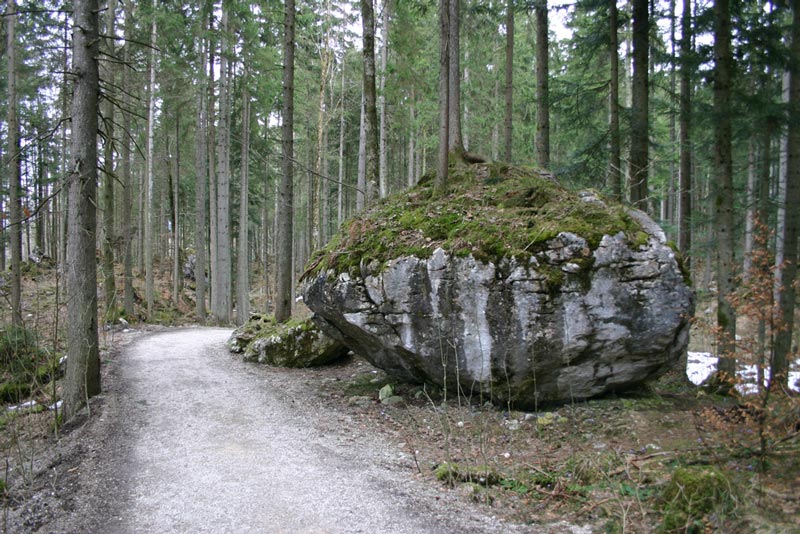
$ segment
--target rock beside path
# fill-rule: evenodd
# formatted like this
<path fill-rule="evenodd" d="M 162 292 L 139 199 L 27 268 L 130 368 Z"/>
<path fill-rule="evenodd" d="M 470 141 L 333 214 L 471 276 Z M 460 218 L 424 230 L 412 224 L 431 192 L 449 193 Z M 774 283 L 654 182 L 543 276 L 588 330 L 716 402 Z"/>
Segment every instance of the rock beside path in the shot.
<path fill-rule="evenodd" d="M 254 314 L 246 324 L 234 331 L 229 341 L 229 349 L 235 353 L 243 353 L 245 361 L 255 362 L 282 367 L 304 368 L 326 365 L 344 357 L 348 352 L 347 347 L 322 333 L 311 320 L 293 320 L 287 323 L 277 324 L 271 316 Z"/>
<path fill-rule="evenodd" d="M 505 224 L 526 227 L 525 217 L 534 205 L 537 215 L 550 209 L 547 198 L 561 202 L 553 213 L 583 211 L 584 221 L 568 220 L 565 226 L 573 231 L 555 232 L 537 217 L 526 224 L 539 226 L 546 238 L 531 242 L 527 249 L 509 237 L 505 249 L 489 250 L 468 241 L 481 233 L 464 234 L 459 242 L 458 227 L 440 244 L 424 235 L 415 238 L 415 242 L 437 244 L 433 251 L 408 253 L 399 245 L 396 257 L 389 248 L 381 256 L 357 247 L 374 237 L 352 235 L 360 228 L 380 227 L 381 219 L 391 226 L 390 204 L 350 227 L 349 248 L 332 249 L 312 269 L 304 293 L 305 304 L 316 313 L 314 320 L 321 329 L 391 375 L 404 380 L 433 383 L 473 395 L 480 393 L 498 402 L 512 402 L 520 408 L 533 408 L 541 403 L 581 399 L 636 386 L 669 370 L 686 349 L 694 295 L 685 281 L 678 260 L 660 228 L 643 212 L 607 205 L 591 193 L 570 196 L 548 183 L 537 190 L 537 183 L 510 187 L 523 190 L 534 204 L 506 204 L 495 208 L 496 218 L 508 217 L 509 205 L 517 209 Z M 433 215 L 447 213 L 448 208 L 435 205 L 424 208 Z M 490 211 L 481 215 L 490 226 L 493 216 Z M 356 269 L 352 259 L 361 249 L 361 258 Z M 405 234 L 401 230 L 394 238 L 402 244 Z M 480 195 L 467 189 L 460 195 Z"/>

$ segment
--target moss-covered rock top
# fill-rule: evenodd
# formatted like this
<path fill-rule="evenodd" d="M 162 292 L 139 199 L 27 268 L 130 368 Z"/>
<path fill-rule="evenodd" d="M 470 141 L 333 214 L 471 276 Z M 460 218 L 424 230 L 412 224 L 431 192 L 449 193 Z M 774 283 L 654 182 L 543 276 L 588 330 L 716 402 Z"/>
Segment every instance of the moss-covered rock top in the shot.
<path fill-rule="evenodd" d="M 545 247 L 546 242 L 562 232 L 570 232 L 582 236 L 594 249 L 605 234 L 613 235 L 623 231 L 634 244 L 647 239 L 639 224 L 630 217 L 623 206 L 609 202 L 586 202 L 577 194 L 559 185 L 548 175 L 529 168 L 490 163 L 451 168 L 447 194 L 436 196 L 431 179 L 424 178 L 416 187 L 378 202 L 375 206 L 349 220 L 327 246 L 315 255 L 309 263 L 307 276 L 330 268 L 340 273 L 374 260 L 383 263 L 393 258 L 412 255 L 421 258 L 429 257 L 436 248 L 461 256 L 472 255 L 480 261 L 496 261 L 504 257 L 526 259 Z"/>

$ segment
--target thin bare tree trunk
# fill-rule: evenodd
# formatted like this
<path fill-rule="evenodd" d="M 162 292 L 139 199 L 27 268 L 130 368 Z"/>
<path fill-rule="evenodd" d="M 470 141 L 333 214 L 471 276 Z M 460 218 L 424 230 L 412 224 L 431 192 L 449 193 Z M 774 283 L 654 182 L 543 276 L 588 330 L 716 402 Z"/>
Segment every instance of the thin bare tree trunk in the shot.
<path fill-rule="evenodd" d="M 155 245 L 153 239 L 154 223 L 153 219 L 154 157 L 155 103 L 156 57 L 155 50 L 157 34 L 157 27 L 154 13 L 151 30 L 150 68 L 149 75 L 148 102 L 147 160 L 147 173 L 145 185 L 145 193 L 144 238 L 145 274 L 145 289 L 148 320 L 153 317 L 154 309 L 154 269 L 153 252 Z"/>
<path fill-rule="evenodd" d="M 729 299 L 734 289 L 734 254 L 733 231 L 734 225 L 732 147 L 732 127 L 730 98 L 732 89 L 733 61 L 731 49 L 731 21 L 729 0 L 714 0 L 715 55 L 714 104 L 716 191 L 714 220 L 716 234 L 717 272 L 717 325 L 719 329 L 718 351 L 719 357 L 718 371 L 732 381 L 735 377 L 736 360 L 735 355 L 736 313 Z"/>
<path fill-rule="evenodd" d="M 360 213 L 366 207 L 367 191 L 366 168 L 366 146 L 367 142 L 366 135 L 366 121 L 365 100 L 362 87 L 362 95 L 360 111 L 359 144 L 357 178 L 357 186 L 356 211 Z"/>
<path fill-rule="evenodd" d="M 608 4 L 609 14 L 609 56 L 610 78 L 609 103 L 609 117 L 610 149 L 608 175 L 608 184 L 612 197 L 618 201 L 622 200 L 621 146 L 619 116 L 619 54 L 618 17 L 616 0 L 609 0 Z"/>
<path fill-rule="evenodd" d="M 514 0 L 506 0 L 506 37 L 505 60 L 505 91 L 504 138 L 504 158 L 506 162 L 511 163 L 512 159 L 513 129 L 513 63 L 515 18 L 514 5 Z"/>
<path fill-rule="evenodd" d="M 692 50 L 691 29 L 691 0 L 683 0 L 680 52 L 681 56 L 680 91 L 679 143 L 680 143 L 678 224 L 679 228 L 678 243 L 679 249 L 690 262 L 691 244 L 692 190 L 692 163 L 691 130 L 691 65 L 690 58 Z"/>
<path fill-rule="evenodd" d="M 294 149 L 293 145 L 294 89 L 295 10 L 294 0 L 286 0 L 285 5 L 283 60 L 283 71 L 282 144 L 282 155 L 281 176 L 277 210 L 276 263 L 276 279 L 275 318 L 277 322 L 285 322 L 292 315 L 293 255 L 293 166 Z"/>
<path fill-rule="evenodd" d="M 549 54 L 548 31 L 547 0 L 537 0 L 535 7 L 536 29 L 536 71 L 537 97 L 537 123 L 535 143 L 538 163 L 541 167 L 546 168 L 550 167 L 550 138 L 549 83 Z"/>
<path fill-rule="evenodd" d="M 386 108 L 386 98 L 385 94 L 386 84 L 386 74 L 388 59 L 388 30 L 389 22 L 390 0 L 384 0 L 383 10 L 381 20 L 381 39 L 379 93 L 378 101 L 379 115 L 379 181 L 380 197 L 383 198 L 388 195 L 388 183 L 387 134 L 388 130 Z"/>
<path fill-rule="evenodd" d="M 788 388 L 789 355 L 792 351 L 792 339 L 794 332 L 794 316 L 796 301 L 796 286 L 798 254 L 798 232 L 800 225 L 800 155 L 800 99 L 800 7 L 795 3 L 793 7 L 793 17 L 789 88 L 789 125 L 786 144 L 787 160 L 786 166 L 785 223 L 778 238 L 782 242 L 783 258 L 780 269 L 777 301 L 780 327 L 775 337 L 775 344 L 771 363 L 770 388 Z"/>
<path fill-rule="evenodd" d="M 228 140 L 230 125 L 230 77 L 228 72 L 229 36 L 228 20 L 229 16 L 227 8 L 223 7 L 221 21 L 219 107 L 219 114 L 217 136 L 217 144 L 216 223 L 217 246 L 215 269 L 212 278 L 216 306 L 212 308 L 212 313 L 217 324 L 226 324 L 230 322 L 232 305 L 231 298 L 231 246 L 230 223 L 230 157 Z"/>
<path fill-rule="evenodd" d="M 9 0 L 7 5 L 6 18 L 7 27 L 8 79 L 8 103 L 7 116 L 8 134 L 7 145 L 8 149 L 7 162 L 9 181 L 9 203 L 11 266 L 10 295 L 13 326 L 22 327 L 21 292 L 22 221 L 21 196 L 21 167 L 19 134 L 20 128 L 17 113 L 18 102 L 17 87 L 17 48 L 16 35 L 17 9 L 15 0 Z"/>
<path fill-rule="evenodd" d="M 340 120 L 339 137 L 338 172 L 337 197 L 337 228 L 343 224 L 344 220 L 344 154 L 346 117 L 345 102 L 345 67 L 346 63 L 343 59 L 342 63 L 341 84 Z"/>
<path fill-rule="evenodd" d="M 248 215 L 249 207 L 249 160 L 250 138 L 250 97 L 247 85 L 249 74 L 246 66 L 242 82 L 242 129 L 241 152 L 241 169 L 239 221 L 237 269 L 237 291 L 236 308 L 238 324 L 243 324 L 248 320 L 250 311 L 249 295 L 250 291 L 249 272 L 249 248 L 248 235 L 249 219 Z"/>
<path fill-rule="evenodd" d="M 364 66 L 363 83 L 365 118 L 365 160 L 366 204 L 371 204 L 377 197 L 379 193 L 379 151 L 376 97 L 375 68 L 375 35 L 375 25 L 373 0 L 360 0 L 362 19 L 363 43 L 363 62 Z"/>
<path fill-rule="evenodd" d="M 196 97 L 197 103 L 195 137 L 195 276 L 196 315 L 201 324 L 206 320 L 206 271 L 207 209 L 206 204 L 207 198 L 208 165 L 207 146 L 207 94 L 206 57 L 203 40 L 199 46 L 198 61 L 198 80 L 196 86 Z"/>
<path fill-rule="evenodd" d="M 633 0 L 633 66 L 631 124 L 629 169 L 630 191 L 630 201 L 637 208 L 647 211 L 648 195 L 648 156 L 649 134 L 648 118 L 649 112 L 649 92 L 648 85 L 649 67 L 649 9 L 648 0 Z"/>
<path fill-rule="evenodd" d="M 415 91 L 412 86 L 411 90 L 409 106 L 409 131 L 408 154 L 407 169 L 408 167 L 407 182 L 407 186 L 410 188 L 416 184 L 416 178 L 415 173 L 416 169 L 415 154 L 416 149 L 415 144 L 416 131 L 415 126 L 416 121 L 415 110 Z"/>
<path fill-rule="evenodd" d="M 180 162 L 180 113 L 178 108 L 175 113 L 175 153 L 174 158 L 175 162 L 175 166 L 174 178 L 170 194 L 172 202 L 171 203 L 172 208 L 171 212 L 173 241 L 172 246 L 172 258 L 173 262 L 172 269 L 173 282 L 172 286 L 173 303 L 177 308 L 180 303 L 180 297 L 182 277 L 180 261 L 181 261 L 181 234 L 180 219 L 179 215 L 180 211 L 180 173 L 181 169 Z"/>
<path fill-rule="evenodd" d="M 447 0 L 448 4 L 448 68 L 448 126 L 449 130 L 448 137 L 449 152 L 453 153 L 461 158 L 465 152 L 463 140 L 461 118 L 461 80 L 460 57 L 460 0 Z"/>
<path fill-rule="evenodd" d="M 114 248 L 116 237 L 115 227 L 114 184 L 116 177 L 114 170 L 114 140 L 115 106 L 111 99 L 106 99 L 104 118 L 105 141 L 104 150 L 103 205 L 103 228 L 104 234 L 102 242 L 104 303 L 105 307 L 105 323 L 113 322 L 117 312 L 116 289 L 114 270 Z M 115 28 L 117 0 L 109 0 L 107 10 L 106 34 L 113 37 L 116 32 Z M 110 87 L 114 87 L 116 64 L 110 64 L 105 70 L 106 80 Z M 115 44 L 113 38 L 106 38 L 108 52 L 111 56 L 115 56 Z"/>
<path fill-rule="evenodd" d="M 218 306 L 216 300 L 218 296 L 216 289 L 215 277 L 217 276 L 217 256 L 218 250 L 217 241 L 218 237 L 217 228 L 218 215 L 217 210 L 217 159 L 215 154 L 217 147 L 216 110 L 215 79 L 215 43 L 211 40 L 209 44 L 208 81 L 208 143 L 207 147 L 209 180 L 208 182 L 209 218 L 209 284 L 208 288 L 210 295 L 210 312 L 213 316 L 214 311 Z M 209 30 L 213 30 L 213 17 L 209 19 Z"/>
<path fill-rule="evenodd" d="M 449 86 L 449 77 L 450 73 L 449 64 L 449 48 L 451 44 L 449 40 L 449 32 L 451 27 L 449 23 L 449 0 L 441 0 L 439 13 L 440 27 L 440 58 L 439 81 L 439 143 L 437 165 L 437 170 L 434 187 L 438 194 L 445 194 L 447 184 L 449 157 L 449 136 L 450 132 L 449 121 L 450 117 L 449 110 Z"/>
<path fill-rule="evenodd" d="M 131 122 L 129 113 L 122 112 L 122 163 L 122 184 L 123 188 L 122 217 L 124 305 L 126 318 L 130 319 L 134 317 L 133 258 L 133 250 L 132 205 L 133 199 L 132 192 L 131 157 Z M 123 46 L 123 61 L 126 65 L 122 69 L 122 81 L 123 87 L 129 87 L 130 83 L 129 69 L 127 65 L 130 61 L 130 53 L 133 25 L 132 0 L 124 2 L 125 16 L 125 31 L 126 42 Z M 127 94 L 122 94 L 122 103 L 129 105 L 129 98 Z"/>
<path fill-rule="evenodd" d="M 69 177 L 69 207 L 67 259 L 67 285 L 71 289 L 68 301 L 67 366 L 63 390 L 64 414 L 67 419 L 76 413 L 78 409 L 101 390 L 97 314 L 97 279 L 95 255 L 96 221 L 97 147 L 99 79 L 97 58 L 99 54 L 98 0 L 75 0 L 73 7 L 73 63 L 74 83 L 72 113 L 72 171 Z"/>

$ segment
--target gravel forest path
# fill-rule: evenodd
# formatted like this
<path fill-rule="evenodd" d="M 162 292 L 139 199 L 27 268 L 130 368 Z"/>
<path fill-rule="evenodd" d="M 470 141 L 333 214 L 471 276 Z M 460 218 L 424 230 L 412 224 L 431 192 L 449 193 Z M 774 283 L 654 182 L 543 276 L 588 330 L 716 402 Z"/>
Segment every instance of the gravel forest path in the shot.
<path fill-rule="evenodd" d="M 101 442 L 85 451 L 76 467 L 76 500 L 72 505 L 74 512 L 61 526 L 65 532 L 144 533 L 359 533 L 470 533 L 530 531 L 523 527 L 505 524 L 458 500 L 453 494 L 414 478 L 409 456 L 376 434 L 349 422 L 347 416 L 314 401 L 301 375 L 243 363 L 224 348 L 230 329 L 194 328 L 162 332 L 137 339 L 123 349 L 111 362 L 114 386 L 107 393 L 94 432 Z"/>

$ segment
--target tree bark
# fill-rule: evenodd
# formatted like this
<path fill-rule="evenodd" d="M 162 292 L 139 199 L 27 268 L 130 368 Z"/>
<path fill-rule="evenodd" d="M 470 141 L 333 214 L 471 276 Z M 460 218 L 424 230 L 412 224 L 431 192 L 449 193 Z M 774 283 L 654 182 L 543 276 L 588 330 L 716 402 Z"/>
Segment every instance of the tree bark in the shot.
<path fill-rule="evenodd" d="M 735 377 L 735 350 L 736 314 L 729 298 L 734 289 L 734 253 L 733 230 L 734 225 L 732 149 L 732 128 L 730 99 L 732 87 L 732 73 L 733 61 L 731 49 L 731 22 L 729 0 L 714 0 L 714 45 L 715 67 L 714 90 L 715 156 L 716 185 L 714 221 L 717 241 L 717 326 L 719 330 L 718 350 L 720 359 L 717 370 L 731 380 Z"/>
<path fill-rule="evenodd" d="M 633 66 L 630 152 L 629 165 L 630 193 L 630 201 L 635 207 L 647 211 L 648 193 L 648 155 L 649 133 L 648 121 L 649 107 L 648 73 L 649 51 L 649 21 L 648 0 L 633 0 Z"/>
<path fill-rule="evenodd" d="M 385 0 L 381 20 L 381 37 L 382 43 L 380 57 L 379 99 L 378 101 L 380 126 L 379 137 L 379 177 L 380 197 L 383 198 L 388 195 L 388 168 L 387 145 L 387 134 L 388 130 L 386 108 L 386 77 L 388 58 L 388 28 L 389 24 L 390 0 Z"/>
<path fill-rule="evenodd" d="M 449 159 L 449 121 L 450 117 L 449 110 L 449 48 L 451 44 L 449 40 L 449 32 L 450 28 L 449 19 L 449 0 L 440 0 L 439 18 L 440 26 L 440 58 L 439 81 L 439 143 L 437 165 L 437 170 L 434 187 L 438 194 L 446 193 Z"/>
<path fill-rule="evenodd" d="M 410 188 L 416 184 L 416 177 L 415 173 L 416 169 L 415 157 L 416 151 L 415 141 L 416 133 L 416 115 L 415 111 L 416 103 L 416 97 L 414 87 L 411 88 L 409 103 L 409 131 L 408 150 L 407 173 L 407 187 Z"/>
<path fill-rule="evenodd" d="M 13 326 L 22 327 L 21 292 L 22 221 L 21 198 L 21 173 L 20 142 L 19 138 L 20 130 L 17 112 L 19 98 L 17 92 L 17 46 L 16 37 L 17 9 L 15 0 L 9 0 L 7 5 L 6 18 L 7 27 L 8 79 L 8 100 L 7 119 L 8 123 L 7 162 L 9 181 L 9 227 L 11 259 L 10 299 Z"/>
<path fill-rule="evenodd" d="M 196 315 L 201 324 L 205 323 L 206 317 L 206 278 L 207 202 L 207 183 L 208 179 L 207 134 L 207 96 L 206 57 L 204 45 L 206 41 L 202 38 L 198 53 L 198 78 L 196 86 L 196 102 L 195 155 L 195 280 Z"/>
<path fill-rule="evenodd" d="M 539 167 L 546 168 L 550 167 L 550 130 L 549 107 L 549 56 L 548 31 L 547 0 L 537 0 L 535 7 L 536 29 L 536 74 L 537 96 L 537 123 L 535 143 Z"/>
<path fill-rule="evenodd" d="M 683 5 L 681 21 L 681 40 L 680 44 L 681 66 L 679 86 L 680 95 L 679 110 L 679 142 L 680 146 L 678 216 L 679 233 L 678 238 L 678 247 L 688 262 L 687 266 L 691 266 L 691 229 L 692 207 L 692 157 L 691 134 L 691 74 L 692 64 L 691 59 L 692 47 L 691 0 L 683 0 Z"/>
<path fill-rule="evenodd" d="M 153 241 L 154 222 L 153 220 L 154 156 L 155 103 L 156 59 L 155 49 L 157 34 L 157 26 L 154 12 L 151 28 L 151 41 L 150 60 L 148 99 L 147 161 L 147 174 L 145 184 L 145 198 L 144 231 L 145 283 L 145 291 L 148 320 L 153 317 L 154 309 L 154 262 L 153 253 L 155 245 Z"/>
<path fill-rule="evenodd" d="M 448 126 L 449 130 L 448 137 L 449 151 L 459 158 L 463 158 L 465 152 L 462 133 L 461 114 L 461 80 L 460 57 L 460 0 L 447 0 L 448 4 L 448 54 Z"/>
<path fill-rule="evenodd" d="M 362 95 L 360 109 L 359 140 L 357 178 L 357 186 L 356 209 L 359 213 L 365 209 L 367 196 L 366 163 L 366 120 L 365 101 L 362 82 Z"/>
<path fill-rule="evenodd" d="M 216 295 L 214 301 L 216 305 L 212 310 L 215 322 L 220 325 L 229 324 L 231 317 L 231 245 L 230 222 L 230 155 L 228 142 L 230 126 L 230 79 L 228 71 L 229 40 L 228 11 L 226 6 L 222 11 L 220 34 L 220 72 L 219 95 L 219 114 L 217 134 L 217 159 L 216 206 L 217 220 L 216 261 L 212 277 L 213 291 Z"/>
<path fill-rule="evenodd" d="M 249 248 L 248 235 L 249 219 L 248 215 L 249 207 L 249 163 L 250 135 L 250 97 L 247 85 L 249 76 L 246 66 L 242 83 L 242 129 L 241 152 L 241 168 L 239 220 L 237 269 L 237 297 L 236 301 L 237 323 L 242 325 L 248 320 L 250 311 L 249 295 L 250 291 L 249 272 Z"/>
<path fill-rule="evenodd" d="M 97 58 L 99 54 L 98 0 L 75 0 L 73 7 L 73 62 L 72 71 L 74 78 L 72 112 L 72 170 L 68 178 L 69 203 L 67 259 L 67 285 L 71 289 L 68 301 L 67 366 L 63 390 L 64 412 L 65 418 L 71 417 L 91 397 L 101 392 L 97 319 L 97 278 L 95 256 L 98 110 L 99 79 Z"/>
<path fill-rule="evenodd" d="M 172 238 L 173 236 L 172 247 L 172 293 L 173 303 L 177 308 L 180 304 L 180 293 L 182 288 L 181 253 L 180 197 L 180 175 L 181 171 L 180 158 L 180 107 L 175 110 L 175 143 L 174 166 L 174 178 L 171 184 L 170 196 L 171 202 Z"/>
<path fill-rule="evenodd" d="M 114 140 L 115 106 L 111 99 L 106 99 L 104 117 L 105 142 L 104 149 L 103 228 L 102 254 L 103 260 L 103 279 L 105 314 L 105 323 L 114 322 L 117 311 L 116 288 L 114 269 L 114 246 L 116 241 L 115 222 L 115 198 L 114 183 L 116 179 L 114 168 Z M 116 0 L 110 0 L 108 4 L 106 30 L 108 36 L 115 36 Z M 110 87 L 115 87 L 115 64 L 110 64 L 105 70 L 105 75 Z M 108 52 L 112 57 L 116 56 L 114 39 L 107 37 L 106 40 Z"/>
<path fill-rule="evenodd" d="M 345 136 L 346 117 L 345 100 L 345 81 L 346 83 L 345 68 L 346 63 L 343 59 L 342 63 L 341 82 L 341 94 L 340 113 L 339 136 L 338 171 L 337 196 L 337 228 L 343 224 L 344 220 L 344 170 L 345 162 L 344 158 Z"/>
<path fill-rule="evenodd" d="M 376 97 L 375 54 L 374 50 L 375 46 L 375 26 L 373 0 L 360 0 L 362 19 L 363 41 L 363 62 L 364 66 L 363 79 L 363 87 L 365 103 L 365 161 L 366 201 L 367 205 L 371 204 L 378 195 L 379 191 L 379 148 Z"/>
<path fill-rule="evenodd" d="M 511 163 L 512 159 L 513 131 L 513 63 L 514 41 L 514 21 L 515 17 L 514 6 L 514 0 L 506 0 L 506 37 L 505 60 L 505 90 L 504 94 L 505 98 L 504 119 L 504 158 L 506 162 Z"/>
<path fill-rule="evenodd" d="M 131 158 L 131 122 L 129 113 L 123 111 L 121 120 L 123 130 L 121 139 L 122 147 L 121 162 L 122 188 L 122 235 L 123 257 L 124 308 L 126 317 L 130 319 L 134 317 L 133 260 L 133 249 L 132 207 L 133 197 L 132 193 Z M 132 0 L 124 2 L 125 16 L 125 28 L 124 33 L 126 41 L 123 47 L 123 61 L 126 65 L 122 69 L 122 81 L 123 87 L 129 87 L 130 79 L 128 64 L 131 57 L 130 50 L 133 28 L 132 15 Z M 123 93 L 121 97 L 122 101 L 126 106 L 131 104 L 127 94 Z"/>
<path fill-rule="evenodd" d="M 292 314 L 293 244 L 293 156 L 294 76 L 295 18 L 295 0 L 286 0 L 285 7 L 283 54 L 283 72 L 282 91 L 283 95 L 282 120 L 282 170 L 277 211 L 276 290 L 275 318 L 277 322 L 285 322 Z"/>
<path fill-rule="evenodd" d="M 619 117 L 619 57 L 618 16 L 616 0 L 609 0 L 608 4 L 609 14 L 609 60 L 610 74 L 609 97 L 609 128 L 610 148 L 608 175 L 608 186 L 614 199 L 618 201 L 622 201 L 621 156 L 621 143 Z"/>
<path fill-rule="evenodd" d="M 793 7 L 793 15 L 789 91 L 789 126 L 787 134 L 787 150 L 785 212 L 785 223 L 778 239 L 783 243 L 783 261 L 778 267 L 780 271 L 777 302 L 779 314 L 779 328 L 775 337 L 775 343 L 771 365 L 770 388 L 788 387 L 789 356 L 792 351 L 792 339 L 794 331 L 794 316 L 796 297 L 795 283 L 797 275 L 798 249 L 798 227 L 800 227 L 800 211 L 797 207 L 800 203 L 800 125 L 800 48 L 800 7 L 795 3 Z"/>

